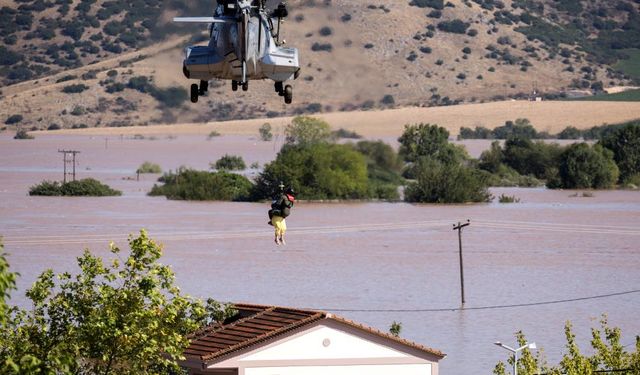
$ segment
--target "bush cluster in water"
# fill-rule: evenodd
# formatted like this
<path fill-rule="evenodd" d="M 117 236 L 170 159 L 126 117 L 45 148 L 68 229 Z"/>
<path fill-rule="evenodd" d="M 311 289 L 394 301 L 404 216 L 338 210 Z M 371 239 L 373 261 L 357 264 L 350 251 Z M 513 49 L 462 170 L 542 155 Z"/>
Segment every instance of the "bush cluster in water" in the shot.
<path fill-rule="evenodd" d="M 41 183 L 30 188 L 29 195 L 52 196 L 116 196 L 121 195 L 121 192 L 110 187 L 92 178 L 87 178 L 85 179 L 61 183 L 57 181 L 44 181 Z"/>

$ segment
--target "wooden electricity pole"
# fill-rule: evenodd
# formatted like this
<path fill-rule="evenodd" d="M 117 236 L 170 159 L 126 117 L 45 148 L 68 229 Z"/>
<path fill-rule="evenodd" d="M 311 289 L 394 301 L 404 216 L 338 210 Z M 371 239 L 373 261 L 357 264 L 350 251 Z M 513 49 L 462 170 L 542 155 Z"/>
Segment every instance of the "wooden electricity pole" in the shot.
<path fill-rule="evenodd" d="M 76 181 L 76 154 L 80 153 L 80 151 L 72 150 L 58 150 L 59 153 L 63 153 L 63 160 L 64 170 L 63 183 L 67 183 L 67 175 L 72 175 L 72 181 Z M 67 171 L 67 164 L 72 164 L 73 164 L 71 173 Z M 70 160 L 67 156 L 71 153 L 72 157 Z"/>
<path fill-rule="evenodd" d="M 462 227 L 463 228 L 467 226 L 470 225 L 470 221 L 468 218 L 466 223 L 462 224 L 459 221 L 457 224 L 453 224 L 453 230 L 458 230 L 459 248 L 459 261 L 460 269 L 461 291 L 461 300 L 463 306 L 465 302 L 464 286 L 463 265 L 462 245 L 461 238 Z"/>

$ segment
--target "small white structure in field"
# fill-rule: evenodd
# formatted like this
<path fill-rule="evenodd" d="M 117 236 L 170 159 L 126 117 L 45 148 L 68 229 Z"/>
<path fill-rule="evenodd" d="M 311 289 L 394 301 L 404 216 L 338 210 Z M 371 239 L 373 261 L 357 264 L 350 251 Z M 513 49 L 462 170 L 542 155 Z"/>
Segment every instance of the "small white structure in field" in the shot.
<path fill-rule="evenodd" d="M 237 304 L 238 315 L 224 324 L 208 327 L 192 336 L 190 346 L 185 352 L 186 360 L 181 363 L 193 375 L 207 374 L 230 375 L 438 375 L 438 362 L 446 356 L 441 352 L 322 311 L 302 310 L 283 307 Z"/>

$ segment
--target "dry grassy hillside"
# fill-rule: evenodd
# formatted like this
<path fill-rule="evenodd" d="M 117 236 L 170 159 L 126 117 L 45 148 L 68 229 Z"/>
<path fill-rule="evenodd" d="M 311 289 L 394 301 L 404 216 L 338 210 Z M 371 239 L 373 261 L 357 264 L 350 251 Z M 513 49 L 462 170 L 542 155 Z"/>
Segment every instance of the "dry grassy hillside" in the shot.
<path fill-rule="evenodd" d="M 446 128 L 452 136 L 457 136 L 461 127 L 470 127 L 482 126 L 492 129 L 512 119 L 527 118 L 538 131 L 544 131 L 555 135 L 569 125 L 582 130 L 606 123 L 621 123 L 638 118 L 640 111 L 640 102 L 602 102 L 597 107 L 591 102 L 552 102 L 506 101 L 489 103 L 425 108 L 409 107 L 394 109 L 327 113 L 316 115 L 329 123 L 333 129 L 344 129 L 352 131 L 369 138 L 395 138 L 400 136 L 406 124 L 428 123 L 437 124 Z M 291 117 L 280 117 L 269 119 L 236 120 L 221 122 L 197 123 L 189 123 L 161 126 L 135 126 L 123 128 L 104 128 L 74 129 L 40 132 L 37 136 L 53 134 L 112 135 L 164 135 L 197 134 L 205 136 L 214 131 L 222 134 L 258 136 L 260 127 L 267 121 L 274 130 L 274 134 L 282 136 L 285 127 L 291 122 Z"/>
<path fill-rule="evenodd" d="M 208 96 L 195 105 L 186 100 L 186 89 L 191 82 L 181 74 L 182 51 L 190 36 L 167 36 L 164 42 L 146 47 L 126 48 L 120 53 L 101 52 L 98 59 L 89 55 L 80 56 L 81 63 L 56 74 L 3 87 L 0 99 L 0 121 L 17 114 L 24 118 L 16 124 L 28 128 L 115 127 L 139 124 L 201 122 L 259 117 L 271 117 L 344 110 L 436 105 L 490 101 L 519 95 L 526 96 L 535 88 L 544 94 L 569 90 L 579 80 L 586 82 L 587 89 L 592 82 L 602 82 L 604 86 L 628 85 L 628 80 L 614 73 L 605 65 L 587 61 L 586 54 L 574 46 L 559 44 L 566 50 L 561 54 L 539 41 L 530 41 L 521 33 L 513 31 L 523 23 L 506 24 L 496 21 L 496 8 L 489 10 L 486 1 L 451 0 L 440 11 L 439 19 L 433 16 L 434 8 L 411 6 L 409 0 L 357 2 L 344 0 L 323 1 L 289 0 L 290 16 L 283 28 L 287 45 L 299 47 L 303 68 L 301 76 L 294 84 L 294 103 L 287 107 L 273 92 L 270 82 L 252 82 L 249 93 L 232 93 L 228 82 L 212 82 Z M 184 9 L 162 8 L 160 21 L 165 22 L 175 15 L 194 15 L 196 6 Z M 437 24 L 455 20 L 466 23 L 465 33 L 445 32 Z M 499 2 L 514 15 L 523 14 L 516 1 L 507 0 Z M 80 42 L 98 33 L 107 23 L 100 20 L 100 27 L 87 29 Z M 95 15 L 106 0 L 99 0 L 92 5 L 89 15 Z M 196 35 L 204 33 L 203 25 L 191 25 L 191 31 Z M 71 37 L 57 34 L 53 42 L 69 41 Z M 74 0 L 71 9 L 86 1 Z M 48 8 L 43 15 L 48 17 L 53 10 Z M 624 18 L 624 13 L 616 13 L 616 17 Z M 26 45 L 34 42 L 25 41 L 17 41 Z M 9 7 L 18 5 L 10 1 Z"/>

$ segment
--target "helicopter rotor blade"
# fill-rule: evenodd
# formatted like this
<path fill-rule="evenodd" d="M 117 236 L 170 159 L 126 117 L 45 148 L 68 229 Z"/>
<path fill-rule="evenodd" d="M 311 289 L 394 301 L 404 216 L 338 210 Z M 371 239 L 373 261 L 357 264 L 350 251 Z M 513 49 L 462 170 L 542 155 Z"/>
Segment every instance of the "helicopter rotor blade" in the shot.
<path fill-rule="evenodd" d="M 174 17 L 172 22 L 193 23 L 236 23 L 237 21 L 235 18 L 227 17 Z"/>

